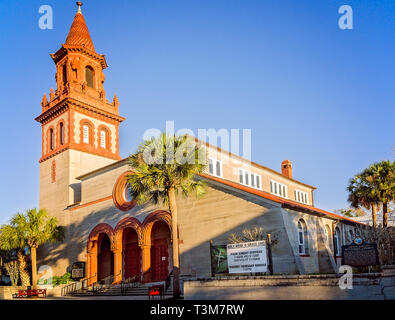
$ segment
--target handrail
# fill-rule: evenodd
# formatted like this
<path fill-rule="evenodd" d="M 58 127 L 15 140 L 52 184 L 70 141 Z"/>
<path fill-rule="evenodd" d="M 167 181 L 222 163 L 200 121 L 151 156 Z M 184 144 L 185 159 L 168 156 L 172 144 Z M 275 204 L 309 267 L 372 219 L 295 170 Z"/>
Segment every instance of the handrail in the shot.
<path fill-rule="evenodd" d="M 173 273 L 173 271 L 171 271 L 168 275 L 165 281 L 165 291 L 170 287 L 171 283 L 171 277 Z"/>
<path fill-rule="evenodd" d="M 79 282 L 73 282 L 69 284 L 61 289 L 61 296 L 63 296 L 68 295 L 66 294 L 79 290 L 75 287 L 77 286 Z M 80 280 L 81 284 L 81 288 L 82 290 L 85 286 L 84 285 L 85 282 L 88 283 L 88 279 L 89 280 L 95 277 L 96 277 L 96 272 L 94 275 L 88 278 L 85 278 Z M 72 288 L 71 290 L 69 289 Z"/>

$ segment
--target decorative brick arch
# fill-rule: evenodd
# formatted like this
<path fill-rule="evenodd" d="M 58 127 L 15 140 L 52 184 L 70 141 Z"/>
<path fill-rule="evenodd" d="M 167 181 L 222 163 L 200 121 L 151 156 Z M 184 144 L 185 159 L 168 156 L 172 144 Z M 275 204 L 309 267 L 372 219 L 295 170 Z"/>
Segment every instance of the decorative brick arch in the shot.
<path fill-rule="evenodd" d="M 142 226 L 142 232 L 144 244 L 150 245 L 151 243 L 151 234 L 152 228 L 155 222 L 162 221 L 166 223 L 169 228 L 171 237 L 171 242 L 172 240 L 172 231 L 171 214 L 168 212 L 163 210 L 159 210 L 151 213 L 145 218 L 143 223 Z"/>
<path fill-rule="evenodd" d="M 112 137 L 111 130 L 106 125 L 102 124 L 97 128 L 97 134 L 98 148 L 103 150 L 103 149 L 107 151 L 111 151 L 112 143 Z M 106 134 L 106 143 L 105 148 L 102 148 L 101 145 L 101 131 L 104 130 Z"/>
<path fill-rule="evenodd" d="M 83 145 L 87 146 L 90 148 L 94 148 L 94 137 L 95 127 L 93 123 L 93 122 L 86 118 L 82 119 L 81 119 L 79 124 L 80 126 L 80 144 Z M 83 127 L 86 123 L 87 124 L 89 128 L 89 143 L 87 144 L 83 142 Z"/>
<path fill-rule="evenodd" d="M 124 229 L 129 228 L 131 228 L 135 230 L 137 234 L 139 244 L 143 243 L 142 242 L 142 229 L 140 221 L 133 217 L 127 217 L 118 222 L 118 223 L 114 230 L 115 235 L 116 239 L 116 242 L 119 243 L 119 240 L 122 244 L 122 237 Z"/>
<path fill-rule="evenodd" d="M 62 120 L 58 121 L 56 128 L 56 143 L 59 147 L 66 144 L 66 139 L 65 130 L 66 128 L 64 119 L 60 119 Z M 61 132 L 63 130 L 63 145 L 61 142 Z M 62 130 L 61 129 L 61 123 L 62 125 Z"/>
<path fill-rule="evenodd" d="M 56 149 L 56 134 L 55 127 L 52 125 L 48 127 L 46 133 L 46 148 L 45 153 L 48 154 L 52 152 Z M 51 130 L 52 128 L 53 136 L 53 149 L 51 149 Z"/>

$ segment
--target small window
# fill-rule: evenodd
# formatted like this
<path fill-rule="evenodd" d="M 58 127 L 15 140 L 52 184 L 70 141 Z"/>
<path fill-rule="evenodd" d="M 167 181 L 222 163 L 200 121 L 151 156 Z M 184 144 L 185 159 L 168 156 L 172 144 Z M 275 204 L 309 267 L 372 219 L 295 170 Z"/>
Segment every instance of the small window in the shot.
<path fill-rule="evenodd" d="M 63 145 L 64 143 L 64 126 L 62 121 L 59 126 L 59 131 L 60 129 L 59 136 L 60 144 Z"/>
<path fill-rule="evenodd" d="M 83 124 L 83 142 L 89 144 L 89 126 L 85 124 L 84 126 Z"/>
<path fill-rule="evenodd" d="M 302 191 L 298 190 L 295 190 L 295 201 L 305 204 L 309 204 L 308 201 L 308 196 L 307 192 Z"/>
<path fill-rule="evenodd" d="M 218 177 L 222 177 L 222 162 L 218 160 L 210 158 L 209 161 L 209 173 L 213 175 Z"/>
<path fill-rule="evenodd" d="M 87 86 L 91 88 L 94 88 L 94 71 L 92 67 L 88 66 L 85 69 L 85 75 Z"/>
<path fill-rule="evenodd" d="M 254 173 L 249 172 L 242 168 L 239 169 L 240 179 L 240 183 L 247 186 L 259 189 L 261 189 L 261 176 Z"/>
<path fill-rule="evenodd" d="M 54 148 L 54 132 L 52 128 L 50 130 L 49 136 L 50 134 L 50 149 L 53 150 Z"/>
<path fill-rule="evenodd" d="M 101 148 L 106 148 L 106 137 L 107 135 L 105 130 L 101 130 L 100 133 L 100 144 Z"/>
<path fill-rule="evenodd" d="M 299 254 L 304 255 L 308 255 L 309 253 L 308 241 L 308 237 L 307 228 L 305 223 L 302 219 L 298 221 L 298 246 Z"/>
<path fill-rule="evenodd" d="M 270 184 L 271 186 L 271 193 L 281 197 L 288 198 L 288 191 L 287 186 L 281 183 L 271 180 Z"/>
<path fill-rule="evenodd" d="M 63 84 L 64 86 L 67 82 L 67 67 L 65 63 L 62 68 L 62 72 Z"/>

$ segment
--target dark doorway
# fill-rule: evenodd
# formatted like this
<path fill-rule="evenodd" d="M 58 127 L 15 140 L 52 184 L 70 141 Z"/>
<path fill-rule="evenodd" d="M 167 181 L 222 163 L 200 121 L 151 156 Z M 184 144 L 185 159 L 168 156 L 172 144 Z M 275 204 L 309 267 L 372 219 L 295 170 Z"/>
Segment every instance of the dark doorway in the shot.
<path fill-rule="evenodd" d="M 135 276 L 140 275 L 141 263 L 140 264 L 141 256 L 141 251 L 138 245 L 138 238 L 137 234 L 135 230 L 131 228 L 126 228 L 123 232 L 123 260 L 124 280 L 131 278 Z"/>
<path fill-rule="evenodd" d="M 100 245 L 99 247 L 98 258 L 98 279 L 99 281 L 113 275 L 114 271 L 114 256 L 112 251 L 111 250 L 111 244 L 108 235 L 103 233 L 102 235 L 101 233 L 98 240 Z"/>
<path fill-rule="evenodd" d="M 151 250 L 151 281 L 161 281 L 166 280 L 169 273 L 169 256 L 170 236 L 170 232 L 169 228 L 166 223 L 161 221 L 155 223 L 152 229 L 151 234 L 152 243 Z"/>

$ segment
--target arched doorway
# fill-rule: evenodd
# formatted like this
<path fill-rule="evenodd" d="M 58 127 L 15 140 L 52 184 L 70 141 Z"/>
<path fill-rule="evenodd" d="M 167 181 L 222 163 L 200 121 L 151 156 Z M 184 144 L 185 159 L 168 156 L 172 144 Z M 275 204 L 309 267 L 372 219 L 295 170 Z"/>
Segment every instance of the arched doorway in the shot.
<path fill-rule="evenodd" d="M 162 281 L 166 279 L 169 273 L 169 269 L 170 265 L 169 260 L 171 260 L 171 236 L 169 228 L 167 224 L 163 221 L 158 221 L 154 223 L 151 232 L 151 281 Z"/>
<path fill-rule="evenodd" d="M 131 278 L 135 276 L 140 275 L 141 263 L 141 250 L 138 244 L 139 244 L 137 232 L 132 228 L 125 228 L 123 231 L 123 240 L 122 238 L 123 244 L 122 246 L 123 250 L 123 270 L 124 276 L 123 274 L 124 279 Z"/>
<path fill-rule="evenodd" d="M 99 247 L 98 245 L 97 264 L 98 274 L 97 276 L 99 281 L 108 277 L 114 274 L 114 255 L 111 249 L 111 244 L 110 239 L 106 233 L 101 233 L 98 238 Z"/>

